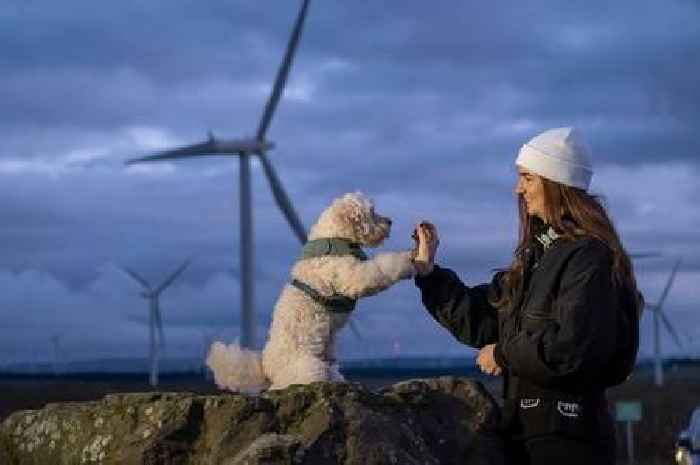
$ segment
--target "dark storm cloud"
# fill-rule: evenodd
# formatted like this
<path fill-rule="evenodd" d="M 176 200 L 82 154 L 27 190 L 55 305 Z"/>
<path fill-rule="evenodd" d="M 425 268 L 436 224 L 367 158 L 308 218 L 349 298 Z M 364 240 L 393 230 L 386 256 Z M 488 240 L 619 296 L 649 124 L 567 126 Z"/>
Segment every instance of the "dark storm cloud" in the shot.
<path fill-rule="evenodd" d="M 396 220 L 386 248 L 407 248 L 414 223 L 427 217 L 437 223 L 443 236 L 440 259 L 471 283 L 488 279 L 492 269 L 508 265 L 518 231 L 512 189 L 515 153 L 524 141 L 545 128 L 567 124 L 580 126 L 593 145 L 596 170 L 592 190 L 605 194 L 629 251 L 661 250 L 662 259 L 638 262 L 640 281 L 652 294 L 661 287 L 675 256 L 684 256 L 681 290 L 700 268 L 697 234 L 700 223 L 700 144 L 695 132 L 700 120 L 700 91 L 695 81 L 700 72 L 700 10 L 695 2 L 672 1 L 661 4 L 630 2 L 526 2 L 363 2 L 313 2 L 287 91 L 268 135 L 278 146 L 269 154 L 308 229 L 333 197 L 359 189 L 375 197 L 378 209 Z M 8 327 L 33 330 L 34 346 L 10 337 L 1 348 L 4 358 L 41 358 L 53 327 L 66 326 L 78 354 L 79 335 L 104 326 L 94 309 L 103 305 L 115 332 L 103 341 L 96 337 L 82 341 L 109 355 L 145 341 L 145 304 L 118 265 L 131 266 L 155 283 L 190 256 L 194 263 L 164 298 L 166 336 L 199 351 L 202 330 L 231 341 L 237 334 L 239 221 L 237 159 L 217 158 L 125 170 L 123 160 L 169 146 L 201 141 L 209 128 L 223 138 L 254 134 L 299 2 L 127 2 L 107 4 L 73 0 L 59 4 L 41 1 L 5 2 L 0 8 L 0 181 L 2 309 Z M 360 347 L 346 334 L 344 353 L 359 356 L 368 346 L 385 355 L 399 338 L 406 350 L 422 350 L 406 340 L 422 340 L 425 354 L 464 350 L 420 312 L 416 289 L 404 282 L 389 292 L 363 302 L 356 320 L 369 341 Z M 275 300 L 300 249 L 273 200 L 257 161 L 253 169 L 259 340 L 265 332 Z M 688 309 L 700 303 L 692 293 L 680 291 L 674 302 L 686 324 L 695 320 Z"/>
<path fill-rule="evenodd" d="M 354 115 L 362 114 L 363 129 L 405 138 L 410 121 L 419 121 L 425 107 L 416 96 L 435 94 L 434 110 L 425 119 L 447 121 L 464 114 L 480 115 L 487 126 L 509 119 L 528 118 L 537 129 L 566 121 L 580 123 L 595 134 L 606 154 L 615 146 L 635 145 L 614 155 L 632 162 L 656 158 L 669 141 L 683 141 L 684 149 L 666 156 L 688 158 L 696 148 L 689 125 L 699 117 L 697 86 L 692 85 L 698 54 L 697 8 L 674 1 L 661 12 L 648 8 L 630 10 L 630 1 L 609 5 L 572 4 L 564 10 L 544 1 L 507 7 L 497 2 L 487 6 L 451 1 L 428 7 L 422 2 L 402 3 L 401 8 L 388 4 L 313 4 L 295 73 L 309 71 L 318 60 L 346 60 L 351 68 L 329 73 L 319 80 L 315 101 L 298 109 L 278 130 L 283 132 L 293 119 L 306 122 L 304 127 L 330 135 L 359 125 Z M 272 10 L 261 4 L 257 6 L 216 2 L 203 6 L 191 4 L 131 4 L 98 10 L 88 7 L 57 11 L 45 5 L 22 8 L 4 16 L 8 73 L 4 78 L 4 99 L 16 121 L 75 124 L 85 127 L 154 123 L 182 130 L 197 127 L 253 128 L 240 115 L 259 115 L 264 92 L 251 102 L 249 85 L 270 83 L 295 11 L 294 4 Z M 656 128 L 663 130 L 645 138 L 644 131 Z M 648 148 L 649 139 L 666 139 Z M 357 114 L 351 100 L 366 110 Z M 188 115 L 198 115 L 194 123 Z"/>

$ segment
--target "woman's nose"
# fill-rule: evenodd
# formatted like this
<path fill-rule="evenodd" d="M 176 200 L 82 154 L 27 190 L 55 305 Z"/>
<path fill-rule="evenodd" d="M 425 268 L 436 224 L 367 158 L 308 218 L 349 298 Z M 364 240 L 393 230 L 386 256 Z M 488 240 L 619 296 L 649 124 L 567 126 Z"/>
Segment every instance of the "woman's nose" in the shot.
<path fill-rule="evenodd" d="M 519 195 L 523 193 L 520 181 L 518 181 L 515 186 L 514 190 L 514 194 Z"/>

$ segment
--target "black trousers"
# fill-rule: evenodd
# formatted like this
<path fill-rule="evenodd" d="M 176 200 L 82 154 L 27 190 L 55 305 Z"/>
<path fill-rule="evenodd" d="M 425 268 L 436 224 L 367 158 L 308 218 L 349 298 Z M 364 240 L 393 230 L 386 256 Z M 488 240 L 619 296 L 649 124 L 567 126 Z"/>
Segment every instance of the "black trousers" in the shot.
<path fill-rule="evenodd" d="M 614 465 L 616 461 L 616 451 L 614 443 L 605 444 L 601 443 L 596 443 L 554 435 L 547 435 L 520 441 L 508 441 L 505 446 L 509 465 L 548 465 L 552 464 L 583 465 Z"/>

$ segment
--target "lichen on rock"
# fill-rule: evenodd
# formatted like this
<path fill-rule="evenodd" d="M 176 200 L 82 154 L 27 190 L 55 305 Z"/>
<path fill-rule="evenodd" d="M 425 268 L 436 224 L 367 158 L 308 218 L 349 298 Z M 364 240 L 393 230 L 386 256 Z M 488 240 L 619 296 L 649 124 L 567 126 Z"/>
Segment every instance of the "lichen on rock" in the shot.
<path fill-rule="evenodd" d="M 462 378 L 446 377 L 407 381 L 374 392 L 353 383 L 319 383 L 263 393 L 257 396 L 240 394 L 200 395 L 189 393 L 145 393 L 111 394 L 99 401 L 49 405 L 42 410 L 15 412 L 0 425 L 0 463 L 12 465 L 60 464 L 169 465 L 341 464 L 345 465 L 503 463 L 502 445 L 496 432 L 500 414 L 497 404 L 478 382 Z"/>

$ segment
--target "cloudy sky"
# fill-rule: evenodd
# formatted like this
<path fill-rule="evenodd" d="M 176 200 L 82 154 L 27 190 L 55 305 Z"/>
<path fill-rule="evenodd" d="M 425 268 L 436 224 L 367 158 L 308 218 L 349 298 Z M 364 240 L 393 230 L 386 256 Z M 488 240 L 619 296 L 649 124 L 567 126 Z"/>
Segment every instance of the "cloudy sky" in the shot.
<path fill-rule="evenodd" d="M 659 251 L 660 257 L 635 261 L 640 286 L 649 301 L 656 301 L 677 257 L 684 260 L 666 304 L 667 313 L 686 341 L 685 353 L 700 353 L 700 141 L 696 135 L 700 122 L 700 4 L 697 0 L 633 1 L 424 2 L 416 1 L 313 1 L 288 87 L 268 134 L 277 146 L 270 156 L 307 229 L 330 200 L 348 191 L 365 191 L 396 222 L 384 249 L 408 248 L 413 224 L 424 218 L 434 221 L 442 234 L 439 262 L 456 270 L 468 284 L 487 280 L 494 268 L 507 265 L 515 244 L 514 159 L 520 144 L 546 128 L 577 125 L 592 145 L 595 173 L 591 191 L 602 195 L 630 252 Z M 11 0 L 0 3 L 0 270 L 0 364 L 52 358 L 52 338 L 58 336 L 63 359 L 144 355 L 147 348 L 147 308 L 137 285 L 119 267 L 132 267 L 156 285 L 189 256 L 194 263 L 161 298 L 169 355 L 197 356 L 212 337 L 232 341 L 239 335 L 239 216 L 237 159 L 215 158 L 125 168 L 124 160 L 163 148 L 197 142 L 210 130 L 222 137 L 253 136 L 300 2 L 244 0 L 118 2 Z M 340 338 L 340 354 L 344 358 L 401 355 L 471 355 L 425 314 L 413 283 L 408 281 L 360 303 L 354 319 L 364 339 L 361 343 L 349 331 Z M 258 162 L 253 162 L 253 183 L 258 339 L 264 339 L 276 297 L 300 248 L 275 204 Z M 644 321 L 643 356 L 650 352 L 650 321 Z M 667 336 L 663 339 L 665 350 L 678 351 Z"/>

